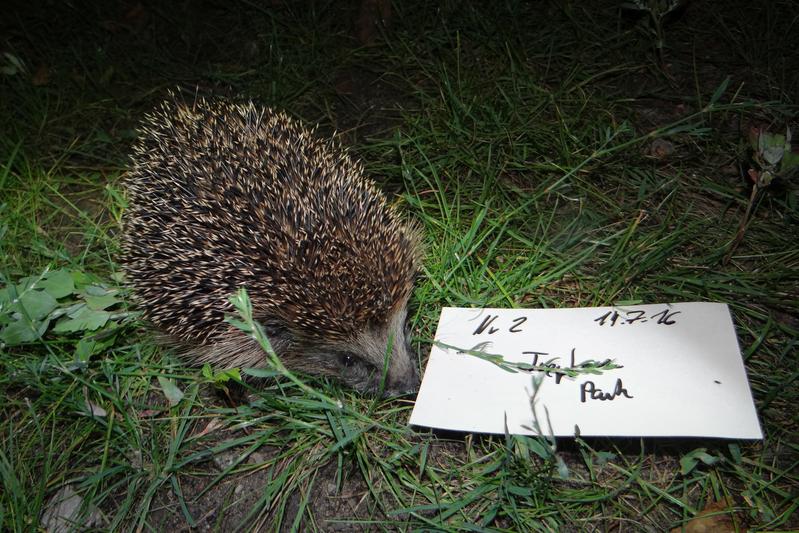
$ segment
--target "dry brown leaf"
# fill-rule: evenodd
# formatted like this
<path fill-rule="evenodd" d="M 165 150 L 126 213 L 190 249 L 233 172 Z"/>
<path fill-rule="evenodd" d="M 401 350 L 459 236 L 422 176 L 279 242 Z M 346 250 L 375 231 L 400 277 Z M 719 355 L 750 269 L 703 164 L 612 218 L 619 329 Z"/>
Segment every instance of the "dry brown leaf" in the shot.
<path fill-rule="evenodd" d="M 673 528 L 670 533 L 733 533 L 743 531 L 740 522 L 737 517 L 737 513 L 731 509 L 730 502 L 723 500 L 719 500 L 710 503 L 694 518 L 687 522 L 684 526 Z"/>
<path fill-rule="evenodd" d="M 211 433 L 216 430 L 223 426 L 223 422 L 220 420 L 215 418 L 210 421 L 200 432 L 192 436 L 195 437 L 199 437 Z"/>
<path fill-rule="evenodd" d="M 655 139 L 652 143 L 650 149 L 650 154 L 654 157 L 658 159 L 666 159 L 674 153 L 675 149 L 674 144 L 664 139 Z"/>
<path fill-rule="evenodd" d="M 40 65 L 36 70 L 32 77 L 31 81 L 34 86 L 41 86 L 46 85 L 49 81 L 50 77 L 50 73 L 49 68 L 45 65 Z"/>

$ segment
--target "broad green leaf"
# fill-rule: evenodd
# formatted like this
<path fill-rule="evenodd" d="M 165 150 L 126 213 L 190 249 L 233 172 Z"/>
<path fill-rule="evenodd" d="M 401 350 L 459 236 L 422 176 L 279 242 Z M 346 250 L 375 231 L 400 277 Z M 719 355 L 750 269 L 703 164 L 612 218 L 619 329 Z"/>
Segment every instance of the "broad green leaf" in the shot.
<path fill-rule="evenodd" d="M 84 312 L 87 307 L 85 303 L 79 302 L 68 307 L 64 309 L 64 313 L 71 318 L 75 318 L 79 316 Z"/>
<path fill-rule="evenodd" d="M 13 302 L 13 307 L 21 312 L 24 307 L 24 313 L 33 320 L 39 320 L 45 317 L 57 307 L 57 302 L 55 298 L 43 290 L 28 290 L 21 295 L 17 301 Z"/>
<path fill-rule="evenodd" d="M 37 327 L 28 323 L 26 319 L 13 322 L 4 328 L 0 334 L 0 339 L 7 345 L 12 346 L 34 341 L 38 338 Z"/>
<path fill-rule="evenodd" d="M 110 289 L 94 284 L 91 285 L 87 285 L 83 290 L 87 296 L 104 296 L 113 291 Z"/>
<path fill-rule="evenodd" d="M 5 289 L 0 290 L 0 311 L 6 310 L 8 309 L 7 304 L 9 304 L 12 298 L 9 292 L 8 288 L 3 288 Z"/>
<path fill-rule="evenodd" d="M 81 362 L 87 362 L 90 357 L 94 352 L 95 348 L 97 344 L 96 341 L 85 338 L 82 338 L 77 342 L 74 354 L 75 355 L 75 359 Z"/>
<path fill-rule="evenodd" d="M 36 285 L 41 288 L 56 299 L 65 297 L 71 294 L 75 291 L 75 285 L 71 274 L 65 270 L 62 269 L 53 271 L 47 273 L 42 281 Z"/>
<path fill-rule="evenodd" d="M 793 152 L 785 152 L 782 160 L 780 170 L 784 173 L 799 167 L 799 153 Z"/>
<path fill-rule="evenodd" d="M 104 311 L 92 310 L 84 307 L 83 311 L 73 318 L 61 319 L 56 325 L 52 331 L 59 333 L 82 331 L 93 331 L 105 325 L 108 321 L 110 317 L 110 312 Z"/>
<path fill-rule="evenodd" d="M 74 354 L 76 360 L 82 363 L 86 363 L 94 355 L 101 352 L 113 344 L 116 337 L 112 334 L 99 341 L 90 337 L 84 337 L 78 341 Z M 107 330 L 113 323 L 109 323 L 105 330 Z"/>
<path fill-rule="evenodd" d="M 92 278 L 85 273 L 81 271 L 72 271 L 71 273 L 74 283 L 77 288 L 82 290 L 83 288 L 92 283 Z"/>
<path fill-rule="evenodd" d="M 120 302 L 120 301 L 116 296 L 116 290 L 107 294 L 100 296 L 86 296 L 86 303 L 89 308 L 95 310 L 103 310 Z"/>

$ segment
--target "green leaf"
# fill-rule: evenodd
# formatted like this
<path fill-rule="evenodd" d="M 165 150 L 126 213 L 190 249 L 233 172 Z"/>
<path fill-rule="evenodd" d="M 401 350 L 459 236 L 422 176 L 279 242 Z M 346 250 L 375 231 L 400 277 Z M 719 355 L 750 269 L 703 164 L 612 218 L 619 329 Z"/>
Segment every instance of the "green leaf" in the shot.
<path fill-rule="evenodd" d="M 533 492 L 531 488 L 527 487 L 523 487 L 516 485 L 510 484 L 507 486 L 507 490 L 510 494 L 524 497 L 531 496 Z"/>
<path fill-rule="evenodd" d="M 681 474 L 686 475 L 693 471 L 700 462 L 701 462 L 707 465 L 712 465 L 718 462 L 720 458 L 711 455 L 707 453 L 706 448 L 699 448 L 690 452 L 681 458 L 680 462 L 681 466 Z"/>
<path fill-rule="evenodd" d="M 86 303 L 89 308 L 95 310 L 103 310 L 120 302 L 120 301 L 116 296 L 116 291 L 100 296 L 86 296 Z"/>
<path fill-rule="evenodd" d="M 75 318 L 81 315 L 85 311 L 87 307 L 85 303 L 79 302 L 63 309 L 63 314 L 65 314 L 71 318 Z"/>
<path fill-rule="evenodd" d="M 114 343 L 115 335 L 111 334 L 112 335 L 103 335 L 104 339 L 102 340 L 96 340 L 95 335 L 94 335 L 80 339 L 76 345 L 74 355 L 76 360 L 82 363 L 87 363 L 92 356 L 103 351 Z M 108 326 L 105 331 L 108 331 Z"/>
<path fill-rule="evenodd" d="M 224 383 L 232 379 L 236 381 L 241 381 L 241 376 L 238 368 L 233 368 L 220 371 L 215 374 L 214 379 L 216 383 Z"/>
<path fill-rule="evenodd" d="M 0 338 L 6 345 L 13 346 L 34 341 L 38 338 L 38 333 L 37 328 L 30 324 L 26 320 L 22 319 L 11 323 L 0 332 Z"/>
<path fill-rule="evenodd" d="M 92 278 L 85 273 L 81 271 L 72 271 L 71 274 L 72 278 L 76 287 L 81 290 L 92 283 Z"/>
<path fill-rule="evenodd" d="M 247 375 L 258 378 L 271 378 L 281 376 L 281 372 L 265 368 L 246 368 L 241 371 Z"/>
<path fill-rule="evenodd" d="M 542 438 L 525 438 L 525 444 L 529 450 L 542 459 L 547 460 L 551 458 L 553 454 L 553 452 L 547 441 Z"/>
<path fill-rule="evenodd" d="M 45 317 L 57 307 L 57 302 L 53 296 L 41 290 L 28 290 L 21 295 L 16 301 L 12 302 L 13 307 L 21 312 L 24 307 L 24 313 L 33 320 L 39 320 Z"/>
<path fill-rule="evenodd" d="M 184 394 L 176 384 L 170 379 L 159 375 L 158 380 L 165 396 L 169 402 L 170 406 L 174 407 L 181 401 L 184 396 Z"/>
<path fill-rule="evenodd" d="M 603 466 L 616 458 L 616 454 L 611 452 L 603 451 L 599 451 L 595 453 L 596 461 L 596 465 Z"/>
<path fill-rule="evenodd" d="M 237 319 L 230 316 L 226 316 L 224 321 L 243 331 L 246 333 L 251 333 L 251 329 L 248 324 L 242 321 Z"/>
<path fill-rule="evenodd" d="M 52 330 L 57 333 L 63 333 L 81 331 L 93 331 L 105 325 L 108 321 L 110 317 L 110 312 L 104 311 L 92 310 L 88 308 L 85 308 L 73 318 L 61 319 Z"/>
<path fill-rule="evenodd" d="M 84 286 L 83 292 L 88 296 L 104 296 L 108 294 L 114 290 L 94 284 Z"/>
<path fill-rule="evenodd" d="M 62 298 L 71 294 L 75 291 L 74 281 L 71 274 L 65 270 L 62 269 L 53 271 L 47 273 L 42 280 L 37 285 L 53 297 L 57 299 Z"/>
<path fill-rule="evenodd" d="M 728 87 L 730 82 L 730 78 L 728 75 L 717 88 L 713 94 L 710 99 L 709 105 L 715 104 L 721 97 Z"/>
<path fill-rule="evenodd" d="M 773 166 L 777 165 L 783 157 L 784 152 L 784 148 L 781 146 L 770 146 L 765 149 L 761 154 L 764 160 L 769 164 Z"/>
<path fill-rule="evenodd" d="M 640 11 L 649 11 L 649 8 L 643 5 L 640 1 L 624 2 L 620 3 L 620 8 L 623 9 L 633 10 Z"/>
<path fill-rule="evenodd" d="M 791 152 L 785 152 L 781 164 L 780 168 L 781 174 L 795 169 L 799 167 L 799 153 Z"/>
<path fill-rule="evenodd" d="M 96 341 L 85 338 L 82 338 L 77 342 L 74 354 L 75 355 L 75 359 L 83 363 L 87 362 L 90 357 L 94 352 L 95 348 L 97 344 Z"/>
<path fill-rule="evenodd" d="M 555 455 L 558 476 L 564 480 L 569 478 L 569 470 L 567 465 L 563 459 L 560 455 Z"/>

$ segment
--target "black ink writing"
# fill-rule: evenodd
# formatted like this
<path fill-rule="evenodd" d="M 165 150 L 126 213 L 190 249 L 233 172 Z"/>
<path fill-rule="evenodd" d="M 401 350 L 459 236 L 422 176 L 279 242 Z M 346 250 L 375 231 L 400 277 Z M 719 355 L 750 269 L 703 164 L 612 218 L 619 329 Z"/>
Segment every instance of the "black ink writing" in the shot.
<path fill-rule="evenodd" d="M 497 316 L 488 315 L 477 328 L 473 333 L 473 335 L 477 335 L 483 333 L 488 327 L 488 333 L 492 334 L 496 333 L 499 329 L 494 327 L 490 327 L 492 322 L 494 322 L 497 318 Z"/>
<path fill-rule="evenodd" d="M 669 326 L 676 324 L 675 316 L 681 313 L 681 311 L 671 311 L 667 308 L 657 313 L 647 316 L 645 310 L 632 310 L 619 312 L 615 310 L 609 311 L 592 320 L 600 326 L 608 325 L 612 327 L 616 325 L 634 324 L 638 323 L 642 324 L 653 320 L 656 324 Z"/>
<path fill-rule="evenodd" d="M 580 387 L 580 402 L 585 403 L 587 399 L 605 401 L 611 401 L 621 396 L 631 399 L 633 398 L 624 386 L 620 378 L 616 380 L 615 387 L 612 393 L 605 392 L 599 388 L 591 381 L 584 382 Z"/>
<path fill-rule="evenodd" d="M 488 314 L 483 320 L 477 328 L 473 331 L 472 335 L 478 335 L 486 332 L 490 335 L 499 331 L 501 327 L 494 327 L 495 322 L 499 316 Z M 518 333 L 522 332 L 521 325 L 525 323 L 529 318 L 525 316 L 521 316 L 512 320 L 512 325 L 507 329 L 511 333 Z"/>
<path fill-rule="evenodd" d="M 639 310 L 634 310 L 636 311 L 631 311 L 627 313 L 627 323 L 631 324 L 639 320 L 647 321 L 643 318 L 646 313 L 645 311 Z M 637 315 L 633 317 L 630 315 Z"/>
<path fill-rule="evenodd" d="M 618 320 L 619 316 L 618 312 L 614 311 L 609 311 L 593 321 L 600 323 L 599 324 L 600 326 L 604 326 L 609 316 L 611 321 L 610 324 L 611 326 L 615 325 L 616 321 Z"/>
<path fill-rule="evenodd" d="M 672 325 L 676 322 L 670 319 L 674 316 L 681 313 L 680 311 L 674 311 L 670 312 L 666 309 L 652 316 L 651 318 L 659 317 L 657 323 L 659 324 Z"/>
<path fill-rule="evenodd" d="M 514 325 L 509 328 L 509 332 L 513 333 L 517 333 L 522 331 L 521 329 L 517 329 L 527 320 L 527 317 L 523 316 L 517 318 L 513 320 L 513 324 Z"/>
<path fill-rule="evenodd" d="M 537 368 L 528 369 L 527 372 L 543 372 L 546 377 L 555 377 L 555 383 L 560 384 L 563 378 L 567 373 L 563 371 L 576 370 L 593 367 L 601 369 L 612 364 L 612 359 L 608 358 L 602 361 L 596 361 L 591 359 L 587 359 L 577 363 L 576 360 L 576 348 L 572 348 L 568 365 L 564 366 L 558 363 L 559 357 L 552 358 L 545 361 L 539 361 L 539 357 L 549 355 L 549 352 L 531 351 L 522 351 L 523 355 L 533 355 L 532 366 Z M 616 365 L 612 368 L 623 368 L 623 365 Z M 548 370 L 542 370 L 542 367 Z"/>

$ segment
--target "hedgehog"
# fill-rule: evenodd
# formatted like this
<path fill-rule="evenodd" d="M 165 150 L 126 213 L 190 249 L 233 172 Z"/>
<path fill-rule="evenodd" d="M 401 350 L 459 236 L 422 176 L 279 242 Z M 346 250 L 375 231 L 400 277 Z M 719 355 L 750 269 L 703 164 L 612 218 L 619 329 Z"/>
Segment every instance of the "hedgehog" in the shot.
<path fill-rule="evenodd" d="M 284 113 L 254 104 L 197 98 L 189 104 L 173 95 L 143 119 L 124 181 L 129 203 L 123 219 L 122 266 L 142 313 L 168 343 L 177 347 L 188 363 L 222 369 L 267 367 L 269 358 L 254 339 L 224 320 L 235 312 L 229 299 L 241 286 L 248 290 L 255 319 L 262 325 L 273 348 L 287 368 L 319 376 L 329 376 L 358 391 L 389 396 L 411 394 L 418 390 L 419 376 L 407 326 L 407 306 L 421 261 L 421 235 L 417 226 L 405 220 L 365 174 L 363 166 L 334 139 L 325 139 Z"/>

